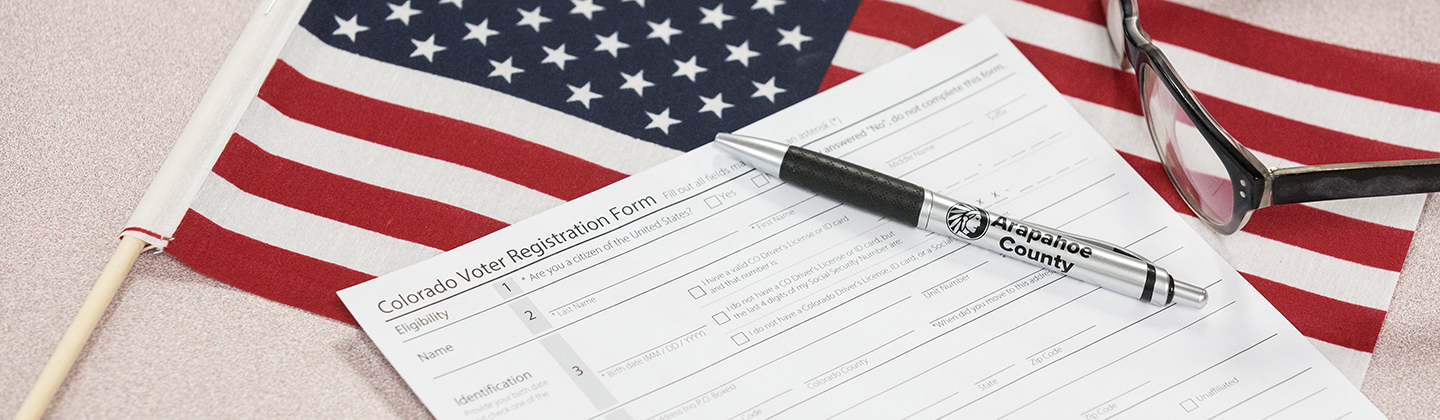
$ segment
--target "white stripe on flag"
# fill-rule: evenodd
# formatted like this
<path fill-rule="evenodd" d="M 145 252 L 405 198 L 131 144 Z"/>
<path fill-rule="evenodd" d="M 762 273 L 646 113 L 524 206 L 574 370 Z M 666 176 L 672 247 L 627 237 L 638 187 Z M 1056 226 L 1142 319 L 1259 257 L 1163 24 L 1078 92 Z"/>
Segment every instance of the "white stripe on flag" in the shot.
<path fill-rule="evenodd" d="M 910 47 L 899 43 L 854 32 L 847 32 L 841 40 L 831 65 L 863 73 L 868 72 L 911 51 Z"/>
<path fill-rule="evenodd" d="M 391 237 L 284 206 L 244 192 L 229 182 L 212 173 L 208 177 L 190 208 L 225 229 L 272 246 L 369 274 L 378 276 L 440 254 L 440 250 Z M 263 261 L 249 261 L 248 264 L 268 264 Z"/>
<path fill-rule="evenodd" d="M 1412 232 L 1417 228 L 1418 218 L 1424 207 L 1427 195 L 1423 194 L 1409 194 L 1411 195 L 1376 197 L 1357 199 L 1323 201 L 1302 204 L 1312 207 L 1353 218 Z"/>
<path fill-rule="evenodd" d="M 1307 340 L 1349 380 L 1359 388 L 1372 358 L 1372 354 L 1336 345 L 1313 338 L 1306 337 Z"/>
<path fill-rule="evenodd" d="M 983 15 L 988 16 L 1005 35 L 1013 39 L 1063 53 L 1079 59 L 1113 68 L 1118 68 L 1118 61 L 1113 52 L 1106 28 L 1080 19 L 1039 6 L 1019 1 L 999 0 L 895 0 L 896 3 L 907 4 L 935 15 L 957 22 L 967 23 Z M 1101 4 L 1097 0 L 1093 4 L 1098 8 Z"/>
<path fill-rule="evenodd" d="M 515 183 L 460 165 L 406 152 L 330 131 L 288 118 L 262 100 L 254 100 L 236 132 L 270 153 L 324 171 L 388 189 L 448 204 L 507 223 L 514 223 L 558 205 L 564 201 Z"/>
<path fill-rule="evenodd" d="M 1266 73 L 1172 45 L 1159 43 L 1189 86 L 1203 93 L 1315 126 L 1407 147 L 1440 152 L 1440 142 L 1436 142 L 1433 133 L 1440 132 L 1440 113 L 1393 104 L 1322 88 Z M 985 13 L 1006 36 L 1080 59 L 1118 69 L 1118 60 L 1112 53 L 1105 27 L 1044 8 L 1015 0 L 900 0 L 896 1 L 957 22 L 968 22 Z"/>
<path fill-rule="evenodd" d="M 367 58 L 328 46 L 307 31 L 295 31 L 280 58 L 307 77 L 326 84 L 382 101 L 443 116 L 500 131 L 580 158 L 626 174 L 636 173 L 679 155 L 681 152 L 630 137 L 570 115 L 518 98 L 475 85 L 401 67 Z"/>

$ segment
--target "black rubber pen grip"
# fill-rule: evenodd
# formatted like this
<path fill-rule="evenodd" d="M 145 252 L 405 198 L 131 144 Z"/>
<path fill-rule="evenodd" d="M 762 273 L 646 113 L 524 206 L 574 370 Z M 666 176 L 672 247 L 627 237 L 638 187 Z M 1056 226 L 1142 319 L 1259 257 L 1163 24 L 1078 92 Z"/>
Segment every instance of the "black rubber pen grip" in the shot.
<path fill-rule="evenodd" d="M 789 147 L 781 164 L 779 175 L 780 179 L 821 195 L 913 226 L 917 225 L 925 192 L 917 185 L 853 164 L 802 148 Z"/>

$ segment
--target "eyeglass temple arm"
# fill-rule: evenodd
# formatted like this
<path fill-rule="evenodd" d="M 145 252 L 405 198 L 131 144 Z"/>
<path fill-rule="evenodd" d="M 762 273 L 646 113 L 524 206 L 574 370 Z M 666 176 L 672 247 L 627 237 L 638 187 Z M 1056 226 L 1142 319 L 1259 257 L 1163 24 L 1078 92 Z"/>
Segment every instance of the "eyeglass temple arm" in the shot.
<path fill-rule="evenodd" d="M 1409 160 L 1318 165 L 1273 169 L 1271 204 L 1275 205 L 1339 199 L 1422 193 L 1440 192 L 1440 159 Z"/>

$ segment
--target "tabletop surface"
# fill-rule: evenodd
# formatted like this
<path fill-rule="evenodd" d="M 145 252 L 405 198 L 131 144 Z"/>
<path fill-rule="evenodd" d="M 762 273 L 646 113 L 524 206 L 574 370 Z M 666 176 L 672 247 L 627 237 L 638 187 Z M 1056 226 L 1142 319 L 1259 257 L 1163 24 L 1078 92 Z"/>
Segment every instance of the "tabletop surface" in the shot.
<path fill-rule="evenodd" d="M 6 356 L 0 363 L 0 416 L 15 412 L 117 243 L 117 234 L 153 177 L 256 5 L 255 0 L 59 2 L 8 2 L 0 7 L 0 160 L 0 225 L 11 239 L 10 255 L 0 259 L 0 346 Z M 428 414 L 360 329 L 255 296 L 202 276 L 166 254 L 142 255 L 48 412 L 51 418 L 145 417 L 426 418 Z M 1426 203 L 1361 390 L 1391 419 L 1440 418 L 1440 306 L 1428 304 L 1440 296 L 1440 195 L 1432 195 Z M 1264 27 L 1317 40 L 1432 62 L 1440 62 L 1440 1 L 1390 0 L 1361 7 L 1342 1 L 1181 0 L 1187 4 Z"/>

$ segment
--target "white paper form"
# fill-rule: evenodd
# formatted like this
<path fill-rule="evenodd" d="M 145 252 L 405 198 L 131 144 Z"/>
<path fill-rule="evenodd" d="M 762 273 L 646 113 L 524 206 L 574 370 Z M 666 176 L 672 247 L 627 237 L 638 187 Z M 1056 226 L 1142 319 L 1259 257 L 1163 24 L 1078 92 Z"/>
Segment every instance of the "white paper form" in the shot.
<path fill-rule="evenodd" d="M 1124 245 L 1170 270 L 1178 278 L 1208 288 L 1212 301 L 1202 310 L 1154 307 L 959 241 L 879 218 L 767 177 L 708 146 L 422 263 L 339 292 L 340 296 L 371 338 L 435 416 L 442 419 L 634 419 L 905 418 L 1190 419 L 1235 418 L 1307 419 L 1382 418 L 1381 414 L 1251 287 L 1207 246 L 1084 121 L 987 19 L 979 19 L 889 64 L 748 127 L 741 134 L 788 141 L 868 166 L 1002 214 Z"/>

